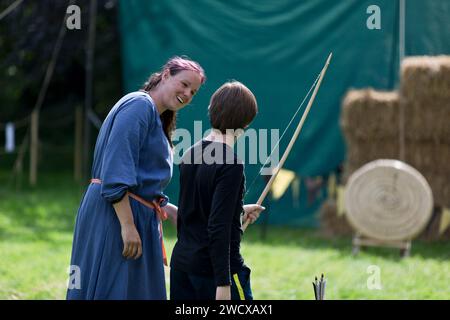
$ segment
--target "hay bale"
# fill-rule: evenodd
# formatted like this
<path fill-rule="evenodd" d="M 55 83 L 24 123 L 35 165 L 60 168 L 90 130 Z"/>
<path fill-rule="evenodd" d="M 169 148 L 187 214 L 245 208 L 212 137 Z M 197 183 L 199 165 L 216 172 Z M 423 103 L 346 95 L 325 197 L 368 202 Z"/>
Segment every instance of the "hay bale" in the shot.
<path fill-rule="evenodd" d="M 433 198 L 435 206 L 446 207 L 450 207 L 450 174 L 443 175 L 441 174 L 437 174 L 433 172 L 429 172 L 423 171 L 422 174 L 430 185 L 433 193 Z"/>
<path fill-rule="evenodd" d="M 337 236 L 348 236 L 354 233 L 353 229 L 347 221 L 345 215 L 341 216 L 338 216 L 337 211 L 337 205 L 335 199 L 328 199 L 323 203 L 319 212 L 320 231 L 323 236 L 331 238 Z"/>
<path fill-rule="evenodd" d="M 423 141 L 431 140 L 438 143 L 443 142 L 450 142 L 450 127 L 449 123 L 450 119 L 450 100 L 438 104 L 437 99 L 433 102 L 423 103 L 416 101 L 410 101 L 402 100 L 401 104 L 405 104 L 405 137 L 410 140 Z"/>
<path fill-rule="evenodd" d="M 346 139 L 347 143 L 347 160 L 352 166 L 359 167 L 371 161 L 379 159 L 397 159 L 399 156 L 399 147 L 398 139 L 374 139 L 366 140 L 349 138 L 351 139 Z"/>
<path fill-rule="evenodd" d="M 400 102 L 401 106 L 405 111 L 405 134 L 408 139 L 419 140 L 432 140 L 437 142 L 450 141 L 450 56 L 438 56 L 434 57 L 426 56 L 421 57 L 409 57 L 404 60 L 401 67 Z"/>
<path fill-rule="evenodd" d="M 398 116 L 399 112 L 399 97 L 397 92 L 386 92 L 376 91 L 372 89 L 367 89 L 363 90 L 352 90 L 348 91 L 343 100 L 342 105 L 341 126 L 346 137 L 350 139 L 362 139 L 366 140 L 375 137 L 380 138 L 393 138 L 398 136 L 399 128 Z"/>
<path fill-rule="evenodd" d="M 407 140 L 405 143 L 405 162 L 421 172 L 428 172 L 443 175 L 450 174 L 450 143 L 439 143 L 432 141 L 415 141 Z M 379 139 L 365 140 L 349 138 L 347 140 L 347 159 L 351 167 L 359 167 L 371 161 L 379 159 L 399 159 L 399 140 L 395 138 L 393 139 Z"/>
<path fill-rule="evenodd" d="M 431 96 L 437 97 L 450 98 L 450 56 L 440 55 L 442 56 L 425 56 L 407 57 L 402 61 L 401 70 L 400 92 L 402 97 L 408 100 L 416 100 L 430 102 L 427 98 Z"/>
<path fill-rule="evenodd" d="M 441 234 L 439 234 L 439 232 L 442 214 L 442 208 L 438 207 L 435 207 L 433 214 L 427 226 L 422 232 L 419 236 L 419 239 L 427 241 L 448 240 L 450 240 L 450 228 L 448 228 Z"/>
<path fill-rule="evenodd" d="M 406 162 L 421 172 L 427 172 L 436 175 L 450 175 L 450 143 L 446 143 L 430 141 L 406 141 L 405 148 L 405 162 Z"/>

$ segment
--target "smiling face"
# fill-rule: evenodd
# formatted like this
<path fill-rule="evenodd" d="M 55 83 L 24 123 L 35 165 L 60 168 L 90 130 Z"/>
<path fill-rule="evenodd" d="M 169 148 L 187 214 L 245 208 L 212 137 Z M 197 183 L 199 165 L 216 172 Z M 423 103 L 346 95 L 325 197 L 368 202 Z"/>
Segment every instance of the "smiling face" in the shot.
<path fill-rule="evenodd" d="M 190 103 L 193 97 L 199 89 L 202 83 L 202 76 L 197 72 L 189 70 L 183 70 L 171 76 L 167 70 L 163 75 L 161 82 L 161 87 L 164 88 L 164 93 L 162 97 L 162 103 L 167 110 L 178 111 Z"/>

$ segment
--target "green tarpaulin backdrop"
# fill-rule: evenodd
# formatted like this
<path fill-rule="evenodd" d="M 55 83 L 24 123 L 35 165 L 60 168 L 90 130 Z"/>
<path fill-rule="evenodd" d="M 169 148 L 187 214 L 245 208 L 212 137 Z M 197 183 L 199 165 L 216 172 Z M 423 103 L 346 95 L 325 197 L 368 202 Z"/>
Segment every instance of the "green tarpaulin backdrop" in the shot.
<path fill-rule="evenodd" d="M 179 113 L 177 127 L 194 132 L 194 121 L 202 121 L 204 131 L 208 128 L 207 109 L 210 95 L 225 81 L 231 79 L 242 81 L 256 94 L 260 111 L 251 128 L 279 129 L 281 134 L 316 78 L 329 53 L 333 51 L 333 59 L 302 131 L 285 165 L 287 169 L 294 170 L 301 179 L 300 198 L 295 200 L 290 188 L 279 201 L 271 203 L 269 223 L 311 226 L 316 224 L 315 213 L 326 194 L 325 188 L 314 194 L 304 186 L 307 177 L 326 176 L 334 171 L 345 159 L 345 145 L 339 125 L 341 99 L 349 88 L 373 87 L 377 89 L 393 89 L 398 86 L 399 71 L 399 0 L 344 0 L 340 1 L 324 0 L 297 1 L 293 0 L 226 0 L 125 0 L 120 2 L 120 22 L 124 85 L 127 92 L 137 90 L 151 73 L 157 70 L 173 55 L 186 55 L 200 62 L 206 71 L 208 80 L 190 105 Z M 405 55 L 426 55 L 446 54 L 450 52 L 450 31 L 448 20 L 450 13 L 450 0 L 406 0 Z M 374 12 L 367 10 L 372 4 L 380 8 L 381 29 L 368 29 L 367 22 Z M 255 202 L 264 186 L 263 179 L 258 178 L 247 194 L 245 202 Z M 167 193 L 176 204 L 178 195 L 178 169 L 175 165 L 173 179 Z M 257 175 L 260 165 L 246 166 L 247 188 Z M 280 145 L 280 155 L 286 147 L 300 117 L 299 115 Z"/>

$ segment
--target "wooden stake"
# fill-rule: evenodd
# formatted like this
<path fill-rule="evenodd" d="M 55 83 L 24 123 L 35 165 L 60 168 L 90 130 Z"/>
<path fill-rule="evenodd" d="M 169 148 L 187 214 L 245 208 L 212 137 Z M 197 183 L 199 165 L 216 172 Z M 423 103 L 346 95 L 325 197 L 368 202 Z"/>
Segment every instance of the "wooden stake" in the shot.
<path fill-rule="evenodd" d="M 31 186 L 35 186 L 37 182 L 38 155 L 39 139 L 38 135 L 39 125 L 39 109 L 35 109 L 31 115 L 31 128 L 30 151 L 30 163 L 29 182 Z"/>
<path fill-rule="evenodd" d="M 95 45 L 96 27 L 97 4 L 97 0 L 91 0 L 89 12 L 89 26 L 86 50 L 86 62 L 85 69 L 86 67 L 85 86 L 85 103 L 84 110 L 85 112 L 83 146 L 82 179 L 86 181 L 90 178 L 90 170 L 91 146 L 91 122 L 89 118 L 89 114 L 92 110 L 93 98 L 93 78 Z"/>
<path fill-rule="evenodd" d="M 81 182 L 82 178 L 82 162 L 83 156 L 82 152 L 83 148 L 83 110 L 81 106 L 77 106 L 75 112 L 75 133 L 74 156 L 74 178 L 75 182 Z"/>

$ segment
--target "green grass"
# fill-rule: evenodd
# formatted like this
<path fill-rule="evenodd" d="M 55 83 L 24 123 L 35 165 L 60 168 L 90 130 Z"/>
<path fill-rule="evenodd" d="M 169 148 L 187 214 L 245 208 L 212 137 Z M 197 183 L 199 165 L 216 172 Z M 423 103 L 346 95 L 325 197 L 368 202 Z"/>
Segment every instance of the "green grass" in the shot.
<path fill-rule="evenodd" d="M 265 239 L 261 240 L 261 226 L 253 225 L 246 231 L 242 247 L 244 258 L 252 270 L 251 281 L 255 299 L 313 299 L 312 280 L 323 272 L 327 279 L 326 299 L 450 299 L 450 242 L 428 243 L 414 240 L 410 257 L 401 259 L 397 250 L 386 248 L 368 248 L 356 256 L 351 256 L 351 238 L 324 239 L 316 231 L 283 227 L 270 227 Z M 40 178 L 41 184 L 39 188 L 27 188 L 17 191 L 7 184 L 8 179 L 4 173 L 0 173 L 0 287 L 0 299 L 64 299 L 71 248 L 72 235 L 76 212 L 82 192 L 81 188 L 73 184 L 70 175 L 46 176 Z M 368 289 L 367 283 L 372 274 L 367 273 L 370 265 L 378 266 L 380 271 L 381 289 Z M 168 222 L 165 226 L 166 244 L 169 256 L 175 242 L 175 230 Z"/>

